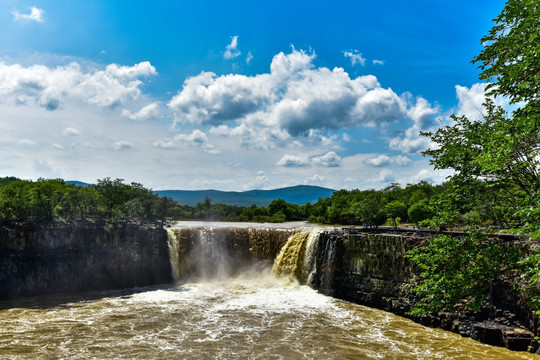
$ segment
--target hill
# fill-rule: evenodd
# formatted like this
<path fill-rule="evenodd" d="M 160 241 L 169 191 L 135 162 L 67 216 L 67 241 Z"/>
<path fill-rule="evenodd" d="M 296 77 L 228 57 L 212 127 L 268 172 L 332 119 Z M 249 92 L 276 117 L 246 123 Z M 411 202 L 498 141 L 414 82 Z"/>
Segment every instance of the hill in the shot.
<path fill-rule="evenodd" d="M 210 197 L 213 203 L 221 203 L 229 205 L 244 206 L 250 206 L 254 204 L 258 206 L 267 206 L 272 200 L 279 199 L 283 199 L 288 202 L 301 205 L 309 202 L 314 203 L 320 198 L 330 197 L 335 190 L 316 186 L 302 185 L 269 190 L 253 190 L 242 192 L 233 192 L 214 190 L 156 190 L 155 192 L 162 196 L 167 196 L 179 202 L 180 204 L 193 206 L 200 202 L 203 202 L 206 196 Z"/>

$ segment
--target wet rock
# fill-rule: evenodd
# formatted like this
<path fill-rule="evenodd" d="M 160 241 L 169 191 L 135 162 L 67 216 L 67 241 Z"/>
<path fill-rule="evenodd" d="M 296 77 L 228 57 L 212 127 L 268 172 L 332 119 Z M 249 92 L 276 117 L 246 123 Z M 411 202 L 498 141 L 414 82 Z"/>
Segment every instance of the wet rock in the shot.
<path fill-rule="evenodd" d="M 492 345 L 505 347 L 511 350 L 520 351 L 534 351 L 538 346 L 533 333 L 529 330 L 507 326 L 502 324 L 492 323 L 478 323 L 474 325 L 475 338 L 482 342 Z"/>
<path fill-rule="evenodd" d="M 503 330 L 504 346 L 509 349 L 519 351 L 530 351 L 538 347 L 538 346 L 533 333 L 527 330 L 518 328 L 511 328 L 504 331 Z"/>

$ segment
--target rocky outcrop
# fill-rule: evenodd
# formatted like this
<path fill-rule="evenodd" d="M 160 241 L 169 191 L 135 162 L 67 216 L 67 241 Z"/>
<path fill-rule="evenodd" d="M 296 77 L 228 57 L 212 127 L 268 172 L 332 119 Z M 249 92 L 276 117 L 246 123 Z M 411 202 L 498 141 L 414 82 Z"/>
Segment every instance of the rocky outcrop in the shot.
<path fill-rule="evenodd" d="M 134 223 L 76 222 L 74 223 L 59 223 L 39 226 L 27 224 L 3 224 L 0 228 L 0 299 L 5 299 L 54 293 L 127 288 L 172 282 L 171 267 L 169 260 L 167 233 L 163 228 L 151 225 Z"/>
<path fill-rule="evenodd" d="M 406 256 L 407 251 L 422 244 L 424 237 L 403 234 L 365 233 L 352 234 L 334 230 L 321 236 L 318 244 L 316 274 L 312 279 L 310 285 L 325 294 L 368 306 L 385 310 L 406 317 L 417 299 L 413 289 L 416 283 L 419 271 Z M 437 316 L 413 319 L 418 322 L 456 332 L 482 342 L 521 351 L 536 351 L 538 344 L 533 334 L 538 333 L 538 320 L 527 307 L 525 302 L 511 284 L 503 284 L 493 288 L 491 303 L 486 305 L 479 313 L 441 313 Z"/>

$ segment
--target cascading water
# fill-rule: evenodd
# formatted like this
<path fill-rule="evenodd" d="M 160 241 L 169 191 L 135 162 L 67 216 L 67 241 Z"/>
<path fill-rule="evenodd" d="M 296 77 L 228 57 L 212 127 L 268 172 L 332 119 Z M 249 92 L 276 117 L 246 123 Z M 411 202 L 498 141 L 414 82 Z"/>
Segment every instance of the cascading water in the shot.
<path fill-rule="evenodd" d="M 274 262 L 273 269 L 274 274 L 284 277 L 288 276 L 294 278 L 302 284 L 310 284 L 313 275 L 316 270 L 316 254 L 315 252 L 317 241 L 323 229 L 313 228 L 307 228 L 298 230 L 292 234 Z"/>
<path fill-rule="evenodd" d="M 180 274 L 179 253 L 179 249 L 178 240 L 175 233 L 173 229 L 167 229 L 168 240 L 169 250 L 169 257 L 171 265 L 173 280 L 176 282 L 180 281 Z"/>
<path fill-rule="evenodd" d="M 171 252 L 171 264 L 175 281 L 190 279 L 207 280 L 223 280 L 254 269 L 270 266 L 278 251 L 287 240 L 291 232 L 291 229 L 268 228 L 264 229 L 258 228 L 235 228 L 203 226 L 169 229 L 169 248 Z"/>

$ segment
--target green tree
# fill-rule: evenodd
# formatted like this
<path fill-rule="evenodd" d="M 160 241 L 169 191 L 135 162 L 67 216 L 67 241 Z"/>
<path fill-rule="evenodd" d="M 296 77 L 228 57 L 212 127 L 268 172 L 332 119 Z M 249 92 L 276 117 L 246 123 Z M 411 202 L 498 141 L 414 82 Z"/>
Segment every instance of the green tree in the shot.
<path fill-rule="evenodd" d="M 412 259 L 421 269 L 421 276 L 425 280 L 414 289 L 421 295 L 422 299 L 416 303 L 411 313 L 415 315 L 424 315 L 444 310 L 454 312 L 460 307 L 474 311 L 478 311 L 485 300 L 489 297 L 492 286 L 497 282 L 503 281 L 504 274 L 511 270 L 516 270 L 521 253 L 519 248 L 502 246 L 494 241 L 489 241 L 487 235 L 482 232 L 474 232 L 461 239 L 444 235 L 432 239 L 427 246 L 413 249 L 409 254 Z"/>
<path fill-rule="evenodd" d="M 31 198 L 31 182 L 23 180 L 16 180 L 0 188 L 0 212 L 4 219 L 9 219 L 14 218 L 18 220 L 28 220 L 32 213 Z"/>
<path fill-rule="evenodd" d="M 395 227 L 397 227 L 397 218 L 405 219 L 407 216 L 407 209 L 405 204 L 400 201 L 396 200 L 395 200 L 388 203 L 384 206 L 384 211 L 388 218 L 392 219 L 393 225 Z"/>
<path fill-rule="evenodd" d="M 160 221 L 162 226 L 163 226 L 167 218 L 171 218 L 177 216 L 178 210 L 177 203 L 172 198 L 166 197 L 160 197 L 154 204 L 154 211 L 158 220 Z"/>
<path fill-rule="evenodd" d="M 31 201 L 33 209 L 34 215 L 39 219 L 47 221 L 52 221 L 57 214 L 58 208 L 61 204 L 63 199 L 66 194 L 66 183 L 61 179 L 48 180 L 41 178 L 32 184 L 30 192 L 31 196 Z"/>
<path fill-rule="evenodd" d="M 427 199 L 423 199 L 409 207 L 408 212 L 409 219 L 416 224 L 418 224 L 425 220 L 426 220 L 432 217 L 434 212 L 432 208 L 429 205 Z"/>
<path fill-rule="evenodd" d="M 101 203 L 103 206 L 106 216 L 110 218 L 117 217 L 122 214 L 122 205 L 128 200 L 128 186 L 123 183 L 123 179 L 118 179 L 112 180 L 108 177 L 102 179 L 98 179 L 94 187 L 98 191 L 101 196 Z"/>
<path fill-rule="evenodd" d="M 485 103 L 486 113 L 482 120 L 471 120 L 465 117 L 453 116 L 454 125 L 444 127 L 433 133 L 423 133 L 439 146 L 424 152 L 436 169 L 451 169 L 455 173 L 451 177 L 446 193 L 436 199 L 438 213 L 434 218 L 439 224 L 454 220 L 461 214 L 467 214 L 470 221 L 478 222 L 481 218 L 479 209 L 500 218 L 500 224 L 510 224 L 523 232 L 528 231 L 531 238 L 539 234 L 531 229 L 540 228 L 537 199 L 540 189 L 540 135 L 539 131 L 540 97 L 540 3 L 536 0 L 509 0 L 488 35 L 482 39 L 485 48 L 474 60 L 482 71 L 479 78 L 492 81 L 488 86 L 490 96 L 505 96 L 520 107 L 510 115 L 488 98 Z M 498 281 L 503 281 L 509 270 L 519 270 L 529 281 L 529 287 L 525 289 L 531 298 L 531 304 L 540 310 L 540 280 L 539 255 L 516 251 L 517 247 L 500 247 L 496 240 L 482 232 L 475 232 L 461 240 L 442 237 L 432 239 L 428 247 L 411 252 L 414 262 L 424 270 L 422 274 L 424 281 L 417 289 L 423 297 L 412 312 L 423 314 L 444 309 L 455 309 L 456 304 L 470 304 L 470 308 L 477 310 L 482 302 L 489 298 L 488 284 Z"/>

